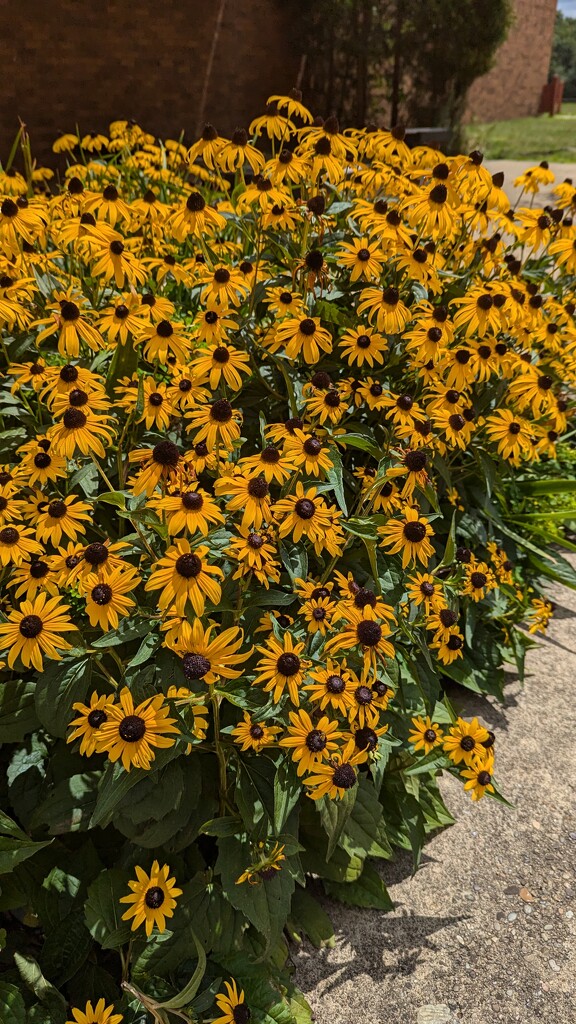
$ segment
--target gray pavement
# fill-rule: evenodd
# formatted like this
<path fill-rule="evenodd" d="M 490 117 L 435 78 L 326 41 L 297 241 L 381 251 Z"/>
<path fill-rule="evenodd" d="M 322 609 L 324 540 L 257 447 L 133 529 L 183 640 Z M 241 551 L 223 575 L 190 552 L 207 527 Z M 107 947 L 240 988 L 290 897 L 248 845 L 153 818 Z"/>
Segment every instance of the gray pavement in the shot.
<path fill-rule="evenodd" d="M 441 784 L 446 802 L 457 822 L 426 845 L 421 869 L 412 878 L 410 859 L 402 854 L 394 863 L 382 863 L 381 872 L 396 906 L 392 913 L 349 908 L 323 900 L 337 927 L 336 947 L 318 951 L 306 944 L 295 957 L 296 979 L 315 1011 L 317 1024 L 488 1024 L 576 1024 L 576 812 L 574 794 L 576 770 L 576 592 L 559 587 L 551 593 L 558 606 L 546 640 L 528 655 L 528 674 L 523 688 L 511 677 L 504 705 L 460 691 L 460 708 L 467 717 L 476 714 L 497 733 L 497 777 L 502 790 L 515 807 L 511 810 L 487 798 L 473 805 L 456 780 L 447 777 Z"/>

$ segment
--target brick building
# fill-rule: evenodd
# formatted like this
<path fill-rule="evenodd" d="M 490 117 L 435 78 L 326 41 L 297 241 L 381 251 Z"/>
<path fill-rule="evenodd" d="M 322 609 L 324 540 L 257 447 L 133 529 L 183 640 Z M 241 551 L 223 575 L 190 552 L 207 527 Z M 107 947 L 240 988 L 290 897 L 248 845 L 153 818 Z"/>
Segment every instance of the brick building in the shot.
<path fill-rule="evenodd" d="M 132 117 L 150 132 L 166 137 L 177 137 L 183 129 L 189 138 L 195 137 L 202 89 L 220 5 L 218 0 L 22 0 L 16 5 L 8 0 L 0 0 L 3 28 L 0 37 L 0 160 L 6 159 L 21 116 L 29 128 L 34 154 L 45 159 L 57 134 L 74 129 L 77 122 L 82 132 L 105 129 L 111 120 Z M 249 119 L 262 111 L 268 94 L 288 90 L 295 84 L 300 58 L 291 45 L 291 8 L 282 0 L 228 0 L 224 11 L 206 103 L 206 116 L 224 133 L 247 124 Z"/>
<path fill-rule="evenodd" d="M 497 53 L 494 66 L 487 74 L 476 80 L 469 92 L 467 118 L 484 122 L 533 115 L 537 114 L 542 88 L 547 80 L 551 54 L 557 0 L 514 0 L 515 19 L 507 38 Z"/>

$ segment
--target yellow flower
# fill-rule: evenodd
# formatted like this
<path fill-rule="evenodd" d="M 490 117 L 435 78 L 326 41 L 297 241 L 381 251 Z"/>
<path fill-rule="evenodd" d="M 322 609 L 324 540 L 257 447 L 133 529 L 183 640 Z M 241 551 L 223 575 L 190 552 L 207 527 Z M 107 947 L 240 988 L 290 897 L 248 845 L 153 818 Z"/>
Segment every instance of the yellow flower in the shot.
<path fill-rule="evenodd" d="M 175 877 L 170 877 L 170 867 L 165 863 L 161 869 L 159 862 L 155 859 L 149 875 L 139 865 L 135 865 L 136 879 L 128 883 L 132 893 L 120 898 L 120 903 L 133 904 L 122 915 L 122 920 L 132 920 L 131 927 L 132 932 L 144 924 L 146 935 L 150 936 L 154 927 L 162 934 L 166 929 L 166 918 L 173 918 L 178 896 L 182 895 L 182 890 L 175 886 Z"/>
<path fill-rule="evenodd" d="M 126 772 L 133 767 L 149 770 L 155 758 L 154 748 L 167 749 L 175 744 L 179 730 L 174 724 L 175 720 L 168 717 L 169 711 L 162 694 L 147 698 L 136 707 L 129 689 L 124 687 L 119 696 L 119 704 L 110 705 L 107 710 L 107 720 L 100 726 L 97 741 L 97 748 L 99 752 L 105 751 L 111 761 L 121 760 Z"/>

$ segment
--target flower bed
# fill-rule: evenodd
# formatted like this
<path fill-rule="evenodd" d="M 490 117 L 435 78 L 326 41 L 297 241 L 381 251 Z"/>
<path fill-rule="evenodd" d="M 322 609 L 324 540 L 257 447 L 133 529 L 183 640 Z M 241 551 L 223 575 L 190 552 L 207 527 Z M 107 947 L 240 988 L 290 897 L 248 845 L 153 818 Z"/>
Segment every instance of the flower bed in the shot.
<path fill-rule="evenodd" d="M 0 469 L 0 552 L 2 579 L 0 737 L 6 777 L 0 821 L 0 908 L 6 912 L 0 1006 L 11 1021 L 90 1024 L 217 1019 L 220 1024 L 311 1020 L 285 966 L 288 940 L 332 941 L 332 926 L 306 879 L 344 903 L 387 910 L 392 905 L 375 861 L 409 849 L 416 869 L 426 836 L 452 821 L 437 786 L 439 772 L 451 773 L 473 798 L 501 798 L 494 761 L 498 739 L 478 721 L 458 717 L 449 698 L 449 682 L 500 697 L 506 662 L 523 672 L 524 654 L 553 611 L 541 588 L 545 577 L 576 583 L 568 563 L 548 548 L 541 516 L 576 519 L 573 509 L 534 511 L 534 496 L 569 492 L 555 449 L 568 434 L 574 376 L 576 236 L 568 214 L 576 189 L 560 184 L 555 210 L 510 209 L 501 182 L 484 168 L 481 153 L 449 158 L 426 148 L 408 149 L 399 130 L 341 131 L 334 119 L 315 123 L 297 98 L 280 97 L 249 128 L 223 140 L 209 124 L 191 150 L 175 140 L 161 143 L 126 121 L 111 125 L 109 136 L 63 136 L 54 148 L 70 155 L 62 186 L 27 158 L 28 180 L 9 169 L 0 173 L 0 305 L 6 382 L 1 401 L 7 455 Z M 550 174 L 540 166 L 525 176 L 528 195 Z"/>

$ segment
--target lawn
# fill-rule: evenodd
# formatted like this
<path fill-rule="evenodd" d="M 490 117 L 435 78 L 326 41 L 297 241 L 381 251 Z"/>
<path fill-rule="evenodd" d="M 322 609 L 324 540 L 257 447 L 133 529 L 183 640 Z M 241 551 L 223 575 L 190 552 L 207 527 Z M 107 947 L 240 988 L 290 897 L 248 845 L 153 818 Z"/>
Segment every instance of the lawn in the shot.
<path fill-rule="evenodd" d="M 494 122 L 486 124 L 474 123 L 465 126 L 465 136 L 468 148 L 480 148 L 488 159 L 514 159 L 534 161 L 545 158 L 562 162 L 572 162 L 576 160 L 576 103 L 562 105 L 561 114 L 551 117 L 547 115 Z"/>

